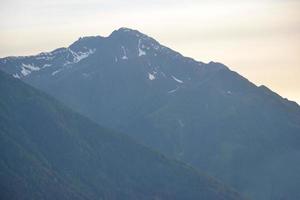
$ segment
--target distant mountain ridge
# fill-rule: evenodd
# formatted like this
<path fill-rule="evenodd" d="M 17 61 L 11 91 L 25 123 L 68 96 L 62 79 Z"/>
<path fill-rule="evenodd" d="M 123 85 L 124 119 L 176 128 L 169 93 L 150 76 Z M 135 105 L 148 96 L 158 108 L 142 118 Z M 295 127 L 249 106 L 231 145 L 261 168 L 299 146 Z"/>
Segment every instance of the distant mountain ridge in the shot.
<path fill-rule="evenodd" d="M 187 57 L 160 44 L 152 38 L 135 30 L 122 28 L 115 31 L 108 37 L 86 37 L 80 39 L 68 47 L 30 57 L 13 57 L 0 59 L 0 69 L 50 94 L 84 115 L 102 125 L 128 134 L 138 141 L 171 157 L 182 160 L 219 178 L 254 199 L 284 199 L 295 200 L 300 198 L 300 194 L 298 189 L 300 169 L 296 167 L 300 162 L 300 108 L 298 104 L 289 101 L 276 94 L 264 86 L 258 87 L 224 65 L 220 63 L 211 62 L 207 63 L 199 62 Z"/>
<path fill-rule="evenodd" d="M 240 195 L 218 181 L 205 175 L 201 174 L 185 164 L 170 160 L 136 143 L 127 136 L 118 134 L 100 127 L 96 124 L 74 112 L 57 101 L 0 71 L 0 89 L 1 93 L 0 104 L 0 199 L 23 200 L 43 199 L 47 200 L 60 199 L 93 200 L 97 199 L 110 200 L 150 200 L 154 199 L 169 200 L 191 200 L 200 199 L 213 200 L 217 199 L 228 200 L 243 200 Z"/>
<path fill-rule="evenodd" d="M 182 59 L 182 57 L 179 53 L 159 44 L 157 41 L 135 30 L 124 28 L 118 30 L 113 32 L 110 36 L 106 37 L 97 36 L 93 37 L 84 37 L 79 39 L 67 48 L 60 48 L 50 52 L 41 53 L 35 56 L 13 57 L 9 57 L 1 59 L 1 64 L 9 66 L 12 61 L 15 66 L 8 68 L 4 68 L 5 72 L 6 70 L 16 78 L 26 79 L 30 76 L 40 75 L 44 73 L 48 73 L 48 75 L 55 76 L 64 71 L 65 70 L 72 68 L 72 66 L 81 61 L 83 62 L 88 57 L 99 56 L 100 53 L 103 60 L 113 62 L 111 63 L 125 62 L 128 60 L 135 60 L 140 59 L 149 61 L 148 57 L 169 56 L 173 59 Z M 196 61 L 190 58 L 184 58 L 184 62 L 200 66 L 205 64 L 204 63 Z M 146 74 L 154 78 L 156 73 L 155 69 L 159 66 L 152 66 L 151 71 Z M 214 63 L 209 67 L 224 68 L 226 67 L 222 64 L 216 65 Z M 165 76 L 164 72 L 162 72 L 156 76 Z M 120 41 L 126 42 L 124 45 L 120 45 Z M 95 54 L 96 50 L 101 52 L 96 55 Z M 173 75 L 173 79 L 179 81 Z M 108 51 L 107 47 L 110 47 Z"/>

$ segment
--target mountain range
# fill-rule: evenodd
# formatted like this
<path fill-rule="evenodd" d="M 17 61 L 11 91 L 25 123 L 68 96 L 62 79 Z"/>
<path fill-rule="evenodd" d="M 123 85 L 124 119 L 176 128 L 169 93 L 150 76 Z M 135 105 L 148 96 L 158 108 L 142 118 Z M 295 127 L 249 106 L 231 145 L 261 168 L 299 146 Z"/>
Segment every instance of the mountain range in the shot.
<path fill-rule="evenodd" d="M 95 123 L 73 111 L 47 95 L 0 71 L 0 89 L 1 93 L 0 106 L 0 199 L 20 200 L 47 199 L 72 199 L 135 200 L 151 200 L 155 199 L 168 200 L 204 199 L 211 200 L 219 199 L 226 200 L 241 200 L 242 198 L 239 194 L 218 181 L 204 174 L 198 172 L 189 166 L 180 162 L 168 159 L 164 156 L 138 144 L 127 136 L 110 131 L 101 127 Z"/>
<path fill-rule="evenodd" d="M 162 153 L 167 157 L 185 162 L 197 169 L 208 173 L 235 188 L 244 195 L 257 200 L 270 199 L 274 200 L 285 199 L 293 200 L 300 199 L 300 167 L 300 109 L 299 105 L 280 96 L 264 86 L 257 86 L 224 65 L 216 62 L 204 63 L 185 56 L 162 45 L 152 38 L 136 30 L 122 28 L 113 32 L 107 37 L 98 36 L 81 38 L 66 48 L 60 48 L 50 52 L 46 52 L 33 56 L 0 58 L 0 69 L 11 75 L 54 97 L 76 111 L 102 126 L 128 135 L 140 143 Z"/>

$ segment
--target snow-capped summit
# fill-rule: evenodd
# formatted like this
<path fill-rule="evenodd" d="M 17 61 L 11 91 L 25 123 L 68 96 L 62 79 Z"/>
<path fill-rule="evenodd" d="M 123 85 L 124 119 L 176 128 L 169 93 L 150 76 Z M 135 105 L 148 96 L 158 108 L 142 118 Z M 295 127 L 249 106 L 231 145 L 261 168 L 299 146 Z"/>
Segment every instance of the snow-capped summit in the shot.
<path fill-rule="evenodd" d="M 185 57 L 178 53 L 162 45 L 154 39 L 136 30 L 125 28 L 121 28 L 112 32 L 108 37 L 96 36 L 82 37 L 66 48 L 59 48 L 50 52 L 44 52 L 34 56 L 16 57 L 6 58 L 0 59 L 1 68 L 17 78 L 24 79 L 36 79 L 55 78 L 67 73 L 74 71 L 83 71 L 82 74 L 95 74 L 101 67 L 113 65 L 116 66 L 121 66 L 138 65 L 139 70 L 145 71 L 140 75 L 147 78 L 149 73 L 156 77 L 151 80 L 158 80 L 165 79 L 174 82 L 173 76 L 179 76 L 176 71 L 184 71 L 180 76 L 187 81 L 195 78 L 191 77 L 196 75 L 189 70 L 183 70 L 182 66 L 187 65 L 199 71 L 206 67 L 204 63 L 196 61 L 190 58 Z M 84 65 L 89 65 L 90 67 L 82 69 Z M 211 64 L 211 70 L 217 67 Z M 92 67 L 96 62 L 98 66 Z M 31 68 L 24 66 L 32 66 Z"/>

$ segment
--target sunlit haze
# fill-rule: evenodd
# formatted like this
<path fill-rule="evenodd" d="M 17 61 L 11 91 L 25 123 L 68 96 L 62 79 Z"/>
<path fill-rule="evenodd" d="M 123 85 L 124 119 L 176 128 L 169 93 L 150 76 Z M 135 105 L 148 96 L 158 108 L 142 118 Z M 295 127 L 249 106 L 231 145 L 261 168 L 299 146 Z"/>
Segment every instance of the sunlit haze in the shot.
<path fill-rule="evenodd" d="M 145 1 L 129 0 L 125 1 L 115 0 L 104 1 L 100 0 L 54 0 L 50 1 L 42 0 L 0 0 L 0 57 L 16 55 L 29 55 L 69 45 L 81 36 L 99 35 L 108 36 L 112 31 L 121 27 L 126 27 L 136 29 L 154 38 L 163 44 L 185 55 L 204 62 L 217 61 L 225 64 L 258 85 L 264 84 L 282 96 L 300 103 L 300 1 L 294 0 L 226 0 L 222 1 L 212 0 L 190 0 L 184 1 L 158 0 L 149 0 Z"/>

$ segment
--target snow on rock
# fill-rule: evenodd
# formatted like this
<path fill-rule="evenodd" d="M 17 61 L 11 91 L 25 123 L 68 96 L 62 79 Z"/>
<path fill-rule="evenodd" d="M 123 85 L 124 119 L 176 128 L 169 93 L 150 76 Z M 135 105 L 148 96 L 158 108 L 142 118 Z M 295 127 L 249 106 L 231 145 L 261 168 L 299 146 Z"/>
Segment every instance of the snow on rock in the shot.
<path fill-rule="evenodd" d="M 78 51 L 80 52 L 76 52 L 72 51 L 69 47 L 68 50 L 72 55 L 73 57 L 73 62 L 68 62 L 64 63 L 68 65 L 69 64 L 77 63 L 84 59 L 88 57 L 96 51 L 96 49 L 88 49 L 88 51 L 84 52 Z"/>
<path fill-rule="evenodd" d="M 168 91 L 169 94 L 174 93 L 180 88 L 178 87 L 172 90 Z"/>
<path fill-rule="evenodd" d="M 179 79 L 174 76 L 171 77 L 175 80 L 175 81 L 179 83 L 183 83 L 183 81 Z"/>
<path fill-rule="evenodd" d="M 35 66 L 32 64 L 26 64 L 22 63 L 21 68 L 21 73 L 23 76 L 27 76 L 28 75 L 33 71 L 39 71 L 40 69 L 39 67 Z"/>
<path fill-rule="evenodd" d="M 141 49 L 141 39 L 139 39 L 138 44 L 138 52 L 139 50 L 138 55 L 139 57 L 142 56 L 146 55 L 146 52 Z"/>
<path fill-rule="evenodd" d="M 22 63 L 22 67 L 23 67 L 31 71 L 36 71 L 40 70 L 40 68 L 35 66 L 31 64 L 26 64 Z"/>
<path fill-rule="evenodd" d="M 20 79 L 20 76 L 16 73 L 17 74 L 13 74 L 13 77 L 19 79 Z"/>
<path fill-rule="evenodd" d="M 77 53 L 77 57 L 75 57 L 75 61 L 76 63 L 82 60 L 83 59 L 87 58 L 87 57 L 92 54 L 97 50 L 95 49 L 89 49 L 89 51 L 85 52 L 79 52 Z"/>
<path fill-rule="evenodd" d="M 31 72 L 31 71 L 23 67 L 21 67 L 21 74 L 24 76 L 26 76 L 30 74 Z"/>
<path fill-rule="evenodd" d="M 69 48 L 63 48 L 47 53 L 41 53 L 34 57 L 34 58 L 36 62 L 32 63 L 21 63 L 18 68 L 21 70 L 12 75 L 16 78 L 21 78 L 29 75 L 34 72 L 38 71 L 43 70 L 52 66 L 54 64 L 48 62 L 46 62 L 55 58 L 57 54 L 61 54 L 58 56 L 63 56 L 63 61 L 62 63 L 58 63 L 58 66 L 62 66 L 61 68 L 56 70 L 51 73 L 53 76 L 60 72 L 61 71 L 67 68 L 69 68 L 70 67 L 65 65 L 71 65 L 75 63 L 77 63 L 95 53 L 96 49 L 89 49 L 85 48 L 81 51 L 76 52 Z M 43 59 L 43 62 L 39 61 Z"/>
<path fill-rule="evenodd" d="M 154 80 L 156 78 L 154 74 L 148 73 L 148 76 L 149 80 Z"/>
<path fill-rule="evenodd" d="M 45 64 L 41 67 L 44 68 L 46 68 L 51 66 L 51 64 Z"/>
<path fill-rule="evenodd" d="M 50 75 L 54 76 L 58 73 L 62 71 L 62 69 L 58 69 L 60 70 L 57 70 L 51 73 L 53 74 Z"/>
<path fill-rule="evenodd" d="M 128 59 L 125 47 L 123 46 L 121 46 L 123 53 L 123 57 L 122 55 L 121 59 L 126 60 Z"/>

